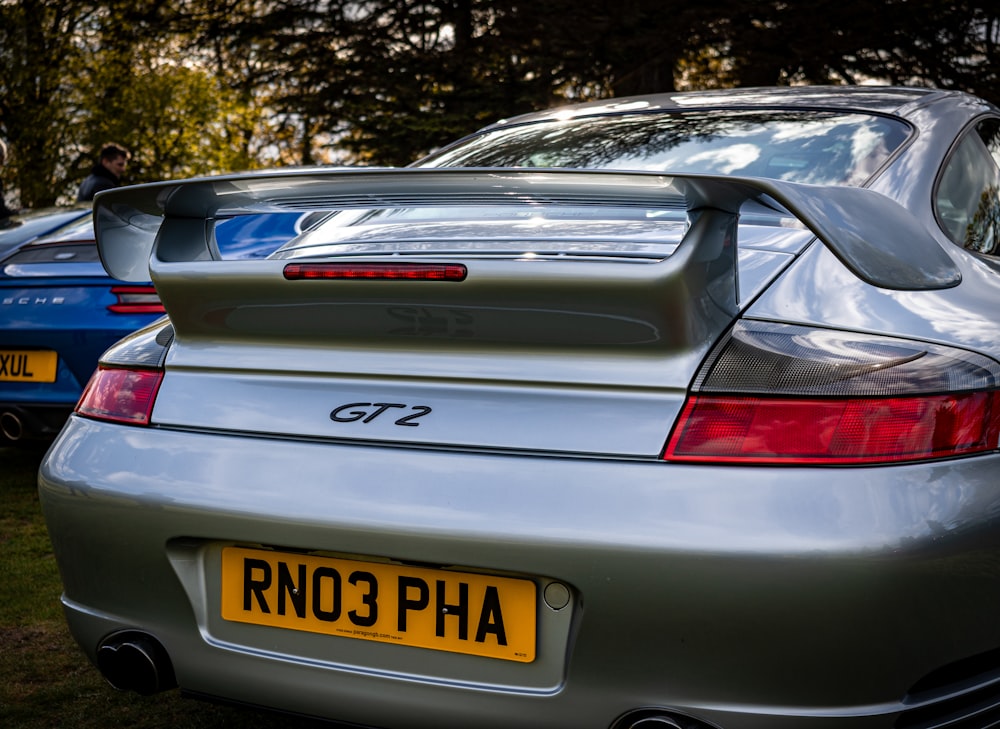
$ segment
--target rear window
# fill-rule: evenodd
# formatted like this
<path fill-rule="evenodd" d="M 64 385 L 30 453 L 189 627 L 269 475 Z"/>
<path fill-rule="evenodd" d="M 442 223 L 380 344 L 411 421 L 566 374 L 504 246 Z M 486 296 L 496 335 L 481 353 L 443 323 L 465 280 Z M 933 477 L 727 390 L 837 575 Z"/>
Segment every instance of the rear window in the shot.
<path fill-rule="evenodd" d="M 993 118 L 978 122 L 974 129 L 965 135 L 944 168 L 935 198 L 936 209 L 940 220 L 953 241 L 969 250 L 994 256 L 1000 255 L 1000 119 Z"/>
<path fill-rule="evenodd" d="M 422 161 L 421 166 L 444 167 L 534 167 L 630 170 L 762 177 L 813 184 L 860 185 L 870 178 L 907 138 L 911 129 L 901 120 L 860 113 L 822 112 L 701 111 L 697 112 L 609 115 L 539 122 L 496 129 L 458 143 Z"/>

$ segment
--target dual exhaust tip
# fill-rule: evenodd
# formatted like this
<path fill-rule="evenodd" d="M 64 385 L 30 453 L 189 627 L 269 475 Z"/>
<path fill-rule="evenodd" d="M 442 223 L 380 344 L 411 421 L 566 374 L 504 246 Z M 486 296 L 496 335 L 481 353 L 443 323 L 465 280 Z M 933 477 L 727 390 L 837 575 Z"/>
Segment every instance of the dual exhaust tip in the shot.
<path fill-rule="evenodd" d="M 108 636 L 99 645 L 96 652 L 96 664 L 105 679 L 115 688 L 122 691 L 132 691 L 142 695 L 151 695 L 177 686 L 170 658 L 162 644 L 149 634 L 137 631 L 122 631 Z M 716 729 L 711 726 L 695 719 L 665 710 L 649 708 L 631 712 L 621 717 L 612 725 L 611 729 Z"/>
<path fill-rule="evenodd" d="M 177 685 L 169 655 L 160 643 L 150 635 L 140 632 L 128 631 L 113 634 L 104 639 L 98 647 L 96 654 L 96 664 L 103 676 L 114 688 L 124 691 L 133 691 L 141 695 L 149 695 L 173 688 Z"/>
<path fill-rule="evenodd" d="M 612 725 L 610 729 L 717 729 L 717 727 L 687 716 L 663 709 L 655 708 L 647 708 L 630 712 L 622 716 Z"/>

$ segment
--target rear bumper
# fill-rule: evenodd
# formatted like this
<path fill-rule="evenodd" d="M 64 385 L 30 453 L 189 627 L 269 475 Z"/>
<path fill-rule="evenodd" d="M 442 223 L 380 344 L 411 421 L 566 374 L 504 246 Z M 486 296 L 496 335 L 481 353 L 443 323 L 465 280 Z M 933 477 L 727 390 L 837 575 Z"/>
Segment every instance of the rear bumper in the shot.
<path fill-rule="evenodd" d="M 996 484 L 1000 456 L 903 467 L 856 469 L 769 469 L 684 467 L 660 463 L 457 453 L 299 442 L 118 427 L 72 417 L 41 467 L 40 495 L 65 586 L 64 600 L 71 630 L 92 659 L 99 641 L 116 630 L 145 630 L 163 643 L 182 691 L 384 727 L 607 727 L 626 711 L 649 706 L 668 707 L 727 729 L 796 729 L 941 726 L 934 711 L 964 711 L 1000 678 L 1000 661 L 961 662 L 1000 647 L 1000 490 Z M 231 543 L 393 558 L 426 565 L 455 565 L 567 585 L 573 600 L 564 611 L 549 611 L 540 599 L 538 657 L 526 664 L 227 622 L 219 616 L 218 551 Z"/>
<path fill-rule="evenodd" d="M 73 409 L 73 404 L 27 404 L 20 402 L 7 402 L 0 399 L 0 435 L 10 441 L 18 441 L 24 439 L 34 439 L 49 440 L 56 436 Z"/>

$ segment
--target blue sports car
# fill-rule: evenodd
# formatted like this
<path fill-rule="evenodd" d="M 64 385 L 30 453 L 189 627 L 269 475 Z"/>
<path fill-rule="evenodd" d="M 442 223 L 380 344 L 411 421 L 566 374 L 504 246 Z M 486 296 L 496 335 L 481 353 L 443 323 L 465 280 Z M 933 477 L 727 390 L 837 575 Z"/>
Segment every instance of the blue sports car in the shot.
<path fill-rule="evenodd" d="M 8 218 L 0 229 L 0 257 L 22 244 L 85 218 L 90 219 L 91 209 L 88 205 L 83 207 L 45 208 L 20 212 Z"/>
<path fill-rule="evenodd" d="M 987 729 L 1000 719 L 1000 108 L 966 94 L 928 89 L 804 87 L 658 95 L 571 106 L 499 122 L 442 150 L 413 169 L 318 171 L 189 180 L 120 189 L 96 200 L 95 220 L 103 262 L 117 279 L 154 282 L 169 316 L 111 347 L 39 471 L 39 493 L 64 585 L 63 603 L 73 636 L 114 687 L 145 693 L 168 690 L 382 729 Z M 215 255 L 207 224 L 217 215 L 312 209 L 340 211 L 261 260 L 226 261 Z"/>
<path fill-rule="evenodd" d="M 47 234 L 13 245 L 10 250 L 0 252 L 0 443 L 31 439 L 50 439 L 58 433 L 95 368 L 100 355 L 117 340 L 161 317 L 165 311 L 150 281 L 125 283 L 109 276 L 103 268 L 95 242 L 92 215 L 90 208 L 66 214 L 73 221 Z M 283 213 L 214 220 L 214 239 L 222 257 L 229 259 L 258 258 L 268 254 L 302 230 L 303 213 Z M 33 218 L 11 232 L 41 224 Z"/>

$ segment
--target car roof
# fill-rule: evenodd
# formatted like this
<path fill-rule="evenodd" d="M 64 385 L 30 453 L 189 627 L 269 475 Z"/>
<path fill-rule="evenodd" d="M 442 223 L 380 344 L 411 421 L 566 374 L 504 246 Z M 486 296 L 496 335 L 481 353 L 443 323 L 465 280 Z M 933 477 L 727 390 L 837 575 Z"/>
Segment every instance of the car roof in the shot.
<path fill-rule="evenodd" d="M 94 242 L 95 238 L 92 211 L 88 208 L 83 216 L 70 221 L 59 227 L 35 239 L 32 243 L 40 245 L 48 243 L 67 242 Z"/>
<path fill-rule="evenodd" d="M 626 97 L 563 106 L 501 120 L 486 128 L 492 128 L 538 121 L 564 119 L 581 116 L 664 110 L 705 109 L 832 109 L 896 115 L 904 118 L 927 103 L 941 100 L 948 97 L 980 101 L 962 92 L 923 88 L 879 86 L 801 86 L 797 87 L 772 87 L 721 89 L 704 91 L 667 93 Z"/>

